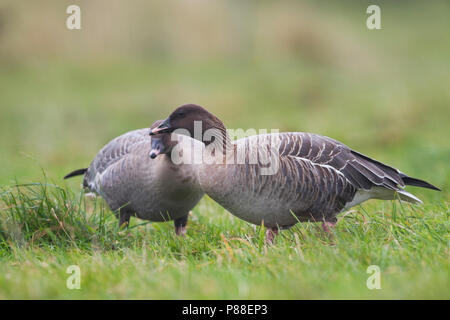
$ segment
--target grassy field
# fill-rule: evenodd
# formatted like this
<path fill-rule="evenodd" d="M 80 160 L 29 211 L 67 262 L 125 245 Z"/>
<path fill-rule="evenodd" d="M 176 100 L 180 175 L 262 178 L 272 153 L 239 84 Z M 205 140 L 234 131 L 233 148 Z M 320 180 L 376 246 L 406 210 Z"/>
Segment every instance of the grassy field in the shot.
<path fill-rule="evenodd" d="M 194 8 L 172 4 L 166 8 L 154 3 L 130 8 L 118 4 L 110 6 L 106 14 L 101 4 L 80 4 L 86 11 L 83 29 L 76 33 L 64 29 L 65 7 L 51 1 L 26 5 L 8 1 L 0 4 L 0 266 L 0 299 L 69 298 L 232 299 L 389 298 L 450 298 L 449 237 L 450 89 L 450 42 L 448 38 L 450 7 L 445 1 L 428 4 L 412 1 L 404 5 L 382 3 L 382 30 L 370 31 L 365 28 L 367 3 L 301 2 L 246 4 L 231 1 L 226 4 L 197 4 Z M 371 201 L 342 214 L 332 237 L 324 234 L 318 224 L 304 223 L 282 233 L 275 246 L 267 247 L 261 241 L 264 231 L 234 217 L 206 196 L 192 212 L 185 239 L 175 237 L 172 223 L 147 223 L 133 218 L 130 230 L 117 230 L 116 219 L 101 200 L 86 199 L 80 192 L 80 178 L 65 182 L 60 178 L 73 169 L 87 166 L 104 143 L 127 131 L 148 126 L 156 119 L 164 118 L 178 105 L 190 102 L 201 104 L 220 117 L 229 128 L 274 128 L 284 131 L 308 131 L 334 137 L 361 152 L 441 187 L 442 193 L 415 188 L 407 188 L 424 201 L 424 206 L 412 206 L 393 201 Z M 69 290 L 66 285 L 68 266 L 79 265 L 81 272 L 81 290 Z M 381 268 L 381 290 L 369 290 L 366 285 L 370 264 Z"/>

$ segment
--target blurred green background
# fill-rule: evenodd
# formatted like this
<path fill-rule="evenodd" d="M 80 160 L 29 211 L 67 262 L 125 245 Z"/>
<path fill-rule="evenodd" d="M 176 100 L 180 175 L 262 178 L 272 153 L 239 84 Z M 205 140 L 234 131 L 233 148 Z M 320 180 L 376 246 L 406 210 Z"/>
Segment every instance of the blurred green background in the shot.
<path fill-rule="evenodd" d="M 42 168 L 51 180 L 62 183 L 61 177 L 70 170 L 88 166 L 98 150 L 111 139 L 127 131 L 148 126 L 156 119 L 164 118 L 177 106 L 186 103 L 198 103 L 219 116 L 229 128 L 276 128 L 282 131 L 309 131 L 333 137 L 362 152 L 399 168 L 410 175 L 425 179 L 445 189 L 449 186 L 450 134 L 450 1 L 210 1 L 202 0 L 180 1 L 1 1 L 0 5 L 0 185 L 42 180 Z M 381 5 L 382 30 L 368 30 L 366 26 L 368 4 Z M 65 25 L 67 17 L 66 9 L 71 3 L 81 6 L 81 30 L 68 30 Z M 67 182 L 74 188 L 79 188 L 79 180 Z"/>

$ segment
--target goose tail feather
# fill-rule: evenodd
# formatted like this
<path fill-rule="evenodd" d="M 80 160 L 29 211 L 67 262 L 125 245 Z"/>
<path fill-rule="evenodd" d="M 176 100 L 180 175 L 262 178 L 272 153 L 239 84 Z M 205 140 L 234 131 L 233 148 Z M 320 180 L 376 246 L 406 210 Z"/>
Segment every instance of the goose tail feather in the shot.
<path fill-rule="evenodd" d="M 426 188 L 434 190 L 441 191 L 440 189 L 433 185 L 425 181 L 415 178 L 410 177 L 404 174 L 400 174 L 400 175 L 402 179 L 406 186 L 407 185 L 419 187 Z"/>
<path fill-rule="evenodd" d="M 63 178 L 66 179 L 76 176 L 80 175 L 84 175 L 87 171 L 89 169 L 85 168 L 81 168 L 83 169 L 79 169 L 72 172 L 68 174 Z"/>

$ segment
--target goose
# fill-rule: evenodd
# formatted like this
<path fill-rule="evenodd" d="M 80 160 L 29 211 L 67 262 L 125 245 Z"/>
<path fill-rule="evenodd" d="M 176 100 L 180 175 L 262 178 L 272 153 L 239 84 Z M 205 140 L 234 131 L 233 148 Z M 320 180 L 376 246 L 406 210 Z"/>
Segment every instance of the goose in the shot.
<path fill-rule="evenodd" d="M 76 170 L 66 175 L 64 179 L 84 174 L 83 187 L 88 190 L 103 197 L 110 208 L 119 219 L 119 226 L 128 226 L 131 215 L 141 219 L 156 222 L 174 220 L 175 231 L 176 235 L 185 236 L 189 212 L 199 201 L 204 194 L 196 180 L 196 175 L 189 165 L 175 165 L 169 156 L 164 156 L 154 159 L 167 148 L 171 148 L 179 143 L 183 145 L 186 140 L 187 136 L 180 136 L 176 139 L 169 139 L 163 135 L 149 136 L 149 128 L 128 132 L 112 140 L 100 150 L 88 168 Z M 156 127 L 163 121 L 159 120 L 153 124 L 152 128 Z"/>
<path fill-rule="evenodd" d="M 370 199 L 392 200 L 397 199 L 418 204 L 422 201 L 404 189 L 405 185 L 427 188 L 435 190 L 439 189 L 425 181 L 411 177 L 392 167 L 370 158 L 329 137 L 303 132 L 287 132 L 256 135 L 232 141 L 223 122 L 201 106 L 190 104 L 176 108 L 169 117 L 156 127 L 150 130 L 150 135 L 182 131 L 205 144 L 204 157 L 197 170 L 198 180 L 204 192 L 235 216 L 248 222 L 266 227 L 266 241 L 271 244 L 280 229 L 285 229 L 304 221 L 322 222 L 323 229 L 328 232 L 336 225 L 338 213 Z M 263 159 L 273 159 L 275 170 L 268 174 L 264 170 L 270 162 Z"/>

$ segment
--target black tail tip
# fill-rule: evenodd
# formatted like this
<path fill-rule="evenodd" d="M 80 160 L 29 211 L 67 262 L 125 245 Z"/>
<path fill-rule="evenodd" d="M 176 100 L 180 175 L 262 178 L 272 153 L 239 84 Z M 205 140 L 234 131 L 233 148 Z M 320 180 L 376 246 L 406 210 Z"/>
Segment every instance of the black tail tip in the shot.
<path fill-rule="evenodd" d="M 72 177 L 80 175 L 84 175 L 87 171 L 87 168 L 82 168 L 84 169 L 79 169 L 74 171 L 70 173 L 63 177 L 65 178 L 62 179 L 67 179 Z"/>
<path fill-rule="evenodd" d="M 419 187 L 426 188 L 438 191 L 440 191 L 442 190 L 433 185 L 425 181 L 418 179 L 406 176 L 405 175 L 402 179 L 406 186 L 407 185 L 415 186 Z"/>

